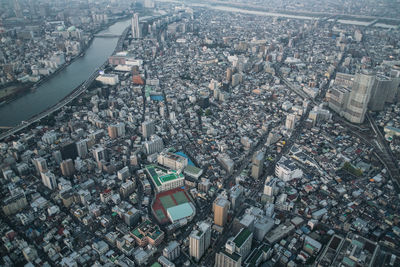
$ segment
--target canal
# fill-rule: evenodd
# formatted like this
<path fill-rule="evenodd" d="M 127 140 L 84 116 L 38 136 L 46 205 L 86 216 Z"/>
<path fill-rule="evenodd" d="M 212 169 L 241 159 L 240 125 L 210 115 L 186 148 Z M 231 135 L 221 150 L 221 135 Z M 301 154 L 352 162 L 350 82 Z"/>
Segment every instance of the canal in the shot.
<path fill-rule="evenodd" d="M 96 68 L 103 64 L 105 60 L 109 57 L 114 50 L 118 41 L 118 37 L 110 38 L 95 37 L 93 41 L 83 57 L 77 59 L 63 70 L 58 73 L 53 77 L 36 88 L 33 92 L 29 92 L 21 96 L 9 103 L 0 106 L 0 126 L 17 126 L 21 121 L 26 120 L 35 115 L 45 110 L 58 102 L 71 92 L 91 75 Z M 115 23 L 98 34 L 104 33 L 121 34 L 130 23 L 129 19 Z"/>

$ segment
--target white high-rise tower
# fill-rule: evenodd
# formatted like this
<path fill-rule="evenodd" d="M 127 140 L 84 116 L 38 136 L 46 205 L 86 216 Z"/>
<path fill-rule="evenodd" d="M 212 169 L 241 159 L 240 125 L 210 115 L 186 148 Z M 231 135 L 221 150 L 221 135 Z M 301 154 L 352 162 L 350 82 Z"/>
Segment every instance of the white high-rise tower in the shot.
<path fill-rule="evenodd" d="M 132 37 L 135 38 L 140 38 L 141 36 L 141 31 L 139 23 L 139 14 L 137 13 L 135 13 L 132 18 L 131 22 L 132 32 Z"/>

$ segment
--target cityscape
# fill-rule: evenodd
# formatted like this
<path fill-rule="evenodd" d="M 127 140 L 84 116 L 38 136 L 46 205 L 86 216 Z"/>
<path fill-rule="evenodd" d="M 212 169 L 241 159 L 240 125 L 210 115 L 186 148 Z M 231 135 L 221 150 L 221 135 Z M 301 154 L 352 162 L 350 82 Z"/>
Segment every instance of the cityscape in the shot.
<path fill-rule="evenodd" d="M 327 266 L 350 267 L 400 266 L 400 2 L 388 0 L 365 1 L 287 0 L 0 0 L 0 237 L 0 266 L 136 266 L 167 267 L 181 266 L 218 267 Z"/>

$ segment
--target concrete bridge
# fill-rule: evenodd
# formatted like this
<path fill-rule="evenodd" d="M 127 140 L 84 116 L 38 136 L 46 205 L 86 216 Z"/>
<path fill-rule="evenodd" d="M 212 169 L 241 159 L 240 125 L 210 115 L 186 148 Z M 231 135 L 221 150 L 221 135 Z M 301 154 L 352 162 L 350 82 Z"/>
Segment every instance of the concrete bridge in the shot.
<path fill-rule="evenodd" d="M 109 33 L 104 33 L 102 34 L 96 34 L 92 35 L 95 37 L 106 38 L 116 38 L 122 36 L 120 35 Z"/>

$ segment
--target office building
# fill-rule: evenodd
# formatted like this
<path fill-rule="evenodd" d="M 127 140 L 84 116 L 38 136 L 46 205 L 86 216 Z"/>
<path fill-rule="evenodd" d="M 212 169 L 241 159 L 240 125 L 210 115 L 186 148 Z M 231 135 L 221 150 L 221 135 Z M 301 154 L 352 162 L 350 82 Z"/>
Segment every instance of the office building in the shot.
<path fill-rule="evenodd" d="M 364 120 L 368 105 L 371 95 L 372 88 L 374 83 L 375 77 L 371 72 L 364 70 L 364 71 L 355 75 L 353 84 L 351 92 L 349 96 L 349 99 L 344 117 L 348 120 L 353 123 L 362 123 Z"/>
<path fill-rule="evenodd" d="M 369 102 L 368 107 L 371 111 L 381 111 L 384 109 L 385 103 L 389 102 L 390 103 L 394 101 L 395 95 L 399 84 L 397 80 L 383 75 L 376 75 L 373 86 L 371 92 L 371 97 Z"/>
<path fill-rule="evenodd" d="M 142 134 L 144 138 L 148 138 L 155 133 L 155 125 L 153 121 L 146 121 L 142 123 Z"/>
<path fill-rule="evenodd" d="M 139 38 L 141 38 L 141 30 L 139 22 L 139 14 L 137 13 L 135 13 L 132 18 L 131 21 L 131 25 L 132 37 L 136 39 Z"/>
<path fill-rule="evenodd" d="M 214 224 L 215 224 L 222 227 L 226 224 L 227 220 L 227 217 L 230 204 L 229 201 L 223 198 L 218 198 L 214 201 L 213 205 L 214 217 Z"/>
<path fill-rule="evenodd" d="M 211 240 L 211 225 L 205 222 L 201 222 L 200 224 L 199 222 L 197 229 L 193 230 L 190 235 L 189 238 L 189 253 L 191 257 L 192 257 L 198 262 L 204 254 L 205 252 L 208 248 L 210 244 Z"/>
<path fill-rule="evenodd" d="M 235 209 L 239 207 L 242 202 L 243 194 L 243 186 L 242 186 L 239 184 L 238 184 L 234 186 L 230 189 L 230 198 L 232 206 L 232 209 Z"/>
<path fill-rule="evenodd" d="M 259 151 L 253 158 L 252 163 L 252 176 L 254 179 L 258 179 L 262 173 L 263 171 L 263 167 L 265 154 L 263 151 Z"/>
<path fill-rule="evenodd" d="M 74 174 L 75 170 L 75 168 L 72 159 L 69 159 L 62 161 L 60 165 L 61 171 L 63 176 L 70 176 Z"/>

